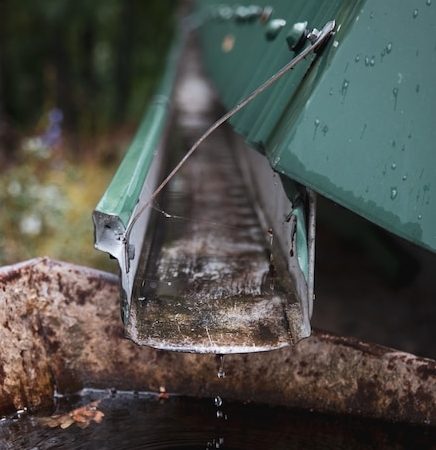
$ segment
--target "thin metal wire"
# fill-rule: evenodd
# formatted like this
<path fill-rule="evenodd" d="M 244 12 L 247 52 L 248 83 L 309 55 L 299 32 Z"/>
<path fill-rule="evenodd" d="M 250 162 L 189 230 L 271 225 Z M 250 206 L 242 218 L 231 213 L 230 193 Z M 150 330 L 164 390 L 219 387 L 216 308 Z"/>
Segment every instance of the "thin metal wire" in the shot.
<path fill-rule="evenodd" d="M 206 131 L 192 146 L 189 150 L 156 189 L 147 201 L 140 207 L 127 227 L 124 237 L 124 242 L 127 243 L 133 226 L 144 211 L 153 201 L 177 173 L 189 158 L 208 137 L 219 127 L 243 108 L 255 98 L 263 92 L 302 61 L 312 52 L 316 50 L 330 37 L 333 32 L 335 25 L 335 21 L 329 21 L 323 28 L 314 42 L 306 48 L 260 86 L 243 99 L 235 106 L 220 118 L 212 125 Z"/>

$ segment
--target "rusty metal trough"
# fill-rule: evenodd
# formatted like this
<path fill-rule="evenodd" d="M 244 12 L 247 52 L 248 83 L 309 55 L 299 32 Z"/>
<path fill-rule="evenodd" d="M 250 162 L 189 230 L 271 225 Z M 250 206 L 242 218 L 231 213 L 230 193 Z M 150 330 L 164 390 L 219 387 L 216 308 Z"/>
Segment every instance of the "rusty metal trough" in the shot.
<path fill-rule="evenodd" d="M 320 411 L 350 414 L 405 422 L 436 425 L 436 361 L 350 338 L 336 336 L 319 330 L 295 346 L 261 354 L 229 355 L 225 358 L 226 379 L 217 379 L 217 364 L 214 356 L 167 352 L 138 346 L 124 338 L 119 315 L 118 278 L 110 274 L 45 258 L 40 258 L 0 269 L 0 409 L 2 413 L 25 407 L 37 408 L 51 403 L 55 392 L 66 393 L 86 387 L 157 391 L 164 385 L 168 391 L 195 396 L 210 396 L 219 391 L 225 398 L 300 407 Z"/>

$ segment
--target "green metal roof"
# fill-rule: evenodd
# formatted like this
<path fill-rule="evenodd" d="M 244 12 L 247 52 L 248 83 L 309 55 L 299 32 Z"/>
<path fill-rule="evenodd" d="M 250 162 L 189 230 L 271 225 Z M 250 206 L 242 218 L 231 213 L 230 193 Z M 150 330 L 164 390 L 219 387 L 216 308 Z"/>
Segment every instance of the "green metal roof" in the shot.
<path fill-rule="evenodd" d="M 436 250 L 436 208 L 434 196 L 436 158 L 434 148 L 436 137 L 435 117 L 436 107 L 436 58 L 434 28 L 436 21 L 436 4 L 426 0 L 402 2 L 391 0 L 380 1 L 312 0 L 257 2 L 259 6 L 271 5 L 274 10 L 271 20 L 279 18 L 286 20 L 286 25 L 272 42 L 265 38 L 266 26 L 257 21 L 224 20 L 216 17 L 221 3 L 214 0 L 202 0 L 198 6 L 205 20 L 201 32 L 204 60 L 226 107 L 230 107 L 288 62 L 295 54 L 288 49 L 286 38 L 294 23 L 307 21 L 309 29 L 322 27 L 327 21 L 335 19 L 337 24 L 336 35 L 321 55 L 306 61 L 258 98 L 232 120 L 235 129 L 246 137 L 248 143 L 267 155 L 272 166 L 279 172 L 315 190 L 393 232 L 432 250 Z M 238 6 L 252 4 L 238 1 Z"/>

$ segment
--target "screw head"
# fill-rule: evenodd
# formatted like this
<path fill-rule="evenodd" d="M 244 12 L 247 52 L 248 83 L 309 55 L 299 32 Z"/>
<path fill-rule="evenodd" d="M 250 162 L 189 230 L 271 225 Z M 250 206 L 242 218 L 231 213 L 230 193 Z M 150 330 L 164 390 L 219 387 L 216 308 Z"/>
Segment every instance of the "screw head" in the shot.
<path fill-rule="evenodd" d="M 305 22 L 299 22 L 294 24 L 289 31 L 286 37 L 286 39 L 288 46 L 291 51 L 296 51 L 301 48 L 308 34 L 307 30 L 307 26 L 308 22 L 304 21 Z"/>
<path fill-rule="evenodd" d="M 235 20 L 239 22 L 250 22 L 254 21 L 260 17 L 262 13 L 263 9 L 261 7 L 257 6 L 251 6 L 243 7 L 245 6 L 240 6 L 236 8 L 235 13 Z"/>
<path fill-rule="evenodd" d="M 282 19 L 273 19 L 267 23 L 266 28 L 265 35 L 267 40 L 271 41 L 277 38 L 278 35 L 281 31 L 286 25 L 286 20 Z"/>

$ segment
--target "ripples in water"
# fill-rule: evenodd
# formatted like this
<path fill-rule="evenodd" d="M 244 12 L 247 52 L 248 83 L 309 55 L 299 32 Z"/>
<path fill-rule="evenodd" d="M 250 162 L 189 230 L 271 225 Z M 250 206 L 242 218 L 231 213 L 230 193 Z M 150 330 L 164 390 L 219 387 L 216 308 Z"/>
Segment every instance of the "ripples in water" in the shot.
<path fill-rule="evenodd" d="M 97 399 L 102 399 L 98 407 L 105 415 L 102 423 L 92 423 L 85 430 L 73 425 L 66 429 L 42 427 L 37 416 L 28 415 L 0 422 L 0 449 L 38 450 L 59 449 L 77 450 L 88 449 L 104 450 L 167 449 L 210 449 L 214 448 L 262 450 L 271 449 L 303 449 L 307 450 L 322 449 L 357 449 L 380 448 L 386 449 L 433 448 L 436 436 L 435 429 L 391 424 L 348 417 L 332 416 L 291 409 L 225 401 L 220 407 L 225 414 L 217 415 L 213 399 L 197 399 L 175 396 L 162 400 L 158 395 L 142 393 L 95 391 L 87 390 L 82 395 L 59 400 L 55 413 L 64 413 Z"/>

